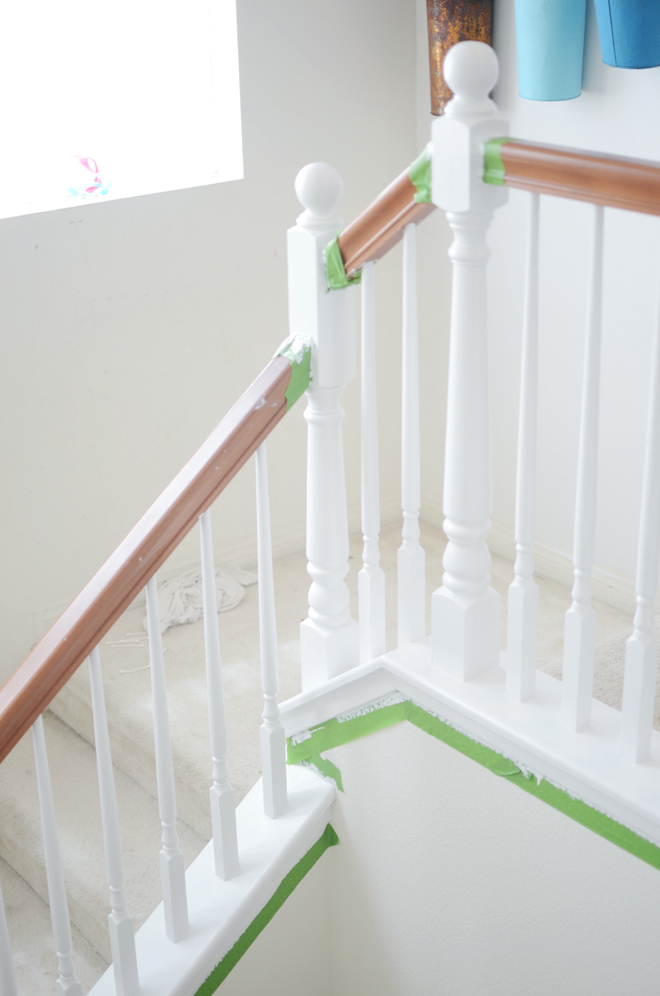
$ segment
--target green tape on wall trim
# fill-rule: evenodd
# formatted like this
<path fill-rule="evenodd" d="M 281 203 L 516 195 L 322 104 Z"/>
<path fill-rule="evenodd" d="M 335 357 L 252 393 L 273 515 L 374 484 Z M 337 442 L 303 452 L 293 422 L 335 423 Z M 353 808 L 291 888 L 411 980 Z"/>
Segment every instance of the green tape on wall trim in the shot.
<path fill-rule="evenodd" d="M 483 181 L 495 185 L 504 185 L 505 179 L 505 167 L 501 155 L 501 146 L 506 142 L 511 142 L 510 137 L 489 140 L 484 146 L 484 166 Z"/>
<path fill-rule="evenodd" d="M 361 280 L 361 272 L 357 271 L 353 276 L 347 277 L 344 266 L 344 262 L 338 244 L 338 235 L 328 245 L 323 252 L 325 263 L 327 285 L 329 290 L 333 290 L 342 289 L 349 286 L 359 284 Z"/>
<path fill-rule="evenodd" d="M 302 763 L 323 752 L 397 723 L 406 719 L 422 730 L 502 777 L 561 812 L 572 819 L 660 871 L 660 848 L 620 823 L 543 779 L 538 782 L 534 776 L 518 767 L 513 761 L 485 745 L 479 743 L 413 702 L 407 700 L 398 703 L 381 705 L 376 703 L 372 709 L 354 718 L 343 721 L 333 719 L 310 730 L 310 736 L 298 743 L 287 742 L 287 764 Z"/>
<path fill-rule="evenodd" d="M 291 378 L 285 394 L 287 402 L 287 412 L 304 392 L 309 387 L 311 374 L 312 339 L 301 335 L 294 335 L 285 340 L 274 354 L 274 358 L 281 355 L 290 361 L 291 367 Z"/>
<path fill-rule="evenodd" d="M 408 171 L 409 177 L 416 189 L 414 198 L 417 203 L 431 203 L 432 169 L 431 143 L 429 143 L 418 157 L 411 165 Z"/>
<path fill-rule="evenodd" d="M 295 888 L 329 847 L 339 844 L 338 836 L 331 825 L 328 823 L 321 837 L 285 877 L 273 895 L 253 921 L 196 992 L 193 996 L 212 996 L 231 971 L 291 894 Z"/>

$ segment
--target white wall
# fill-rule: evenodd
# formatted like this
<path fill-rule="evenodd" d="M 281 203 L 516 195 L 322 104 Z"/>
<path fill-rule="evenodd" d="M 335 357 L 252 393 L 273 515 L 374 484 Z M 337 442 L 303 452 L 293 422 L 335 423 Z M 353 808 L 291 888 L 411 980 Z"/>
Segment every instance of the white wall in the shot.
<path fill-rule="evenodd" d="M 333 822 L 341 843 L 329 852 L 333 933 L 333 993 L 337 996 L 580 996 L 616 996 L 657 992 L 660 958 L 656 937 L 660 906 L 659 872 L 406 722 L 330 751 L 328 756 L 341 769 L 345 795 L 339 795 Z"/>
<path fill-rule="evenodd" d="M 656 218 L 608 209 L 606 213 L 605 278 L 596 564 L 606 572 L 634 577 L 652 336 L 656 314 L 660 268 L 660 221 Z M 593 208 L 586 204 L 542 197 L 541 240 L 540 408 L 537 539 L 565 554 L 571 554 L 590 236 Z M 515 137 L 655 160 L 660 159 L 660 131 L 657 126 L 660 91 L 660 68 L 641 71 L 613 69 L 602 64 L 593 5 L 589 2 L 583 94 L 576 100 L 552 103 L 521 100 L 517 93 L 514 0 L 499 0 L 495 7 L 494 42 L 502 71 L 494 96 Z M 512 190 L 509 205 L 497 212 L 491 235 L 490 312 L 491 407 L 493 418 L 494 521 L 512 527 L 513 511 L 527 194 Z"/>
<path fill-rule="evenodd" d="M 332 926 L 330 918 L 330 879 L 331 865 L 327 851 L 302 880 L 218 989 L 221 996 L 253 996 L 267 992 L 269 996 L 333 996 L 332 981 Z"/>
<path fill-rule="evenodd" d="M 226 996 L 268 992 L 321 996 L 571 996 L 615 996 L 656 993 L 660 971 L 657 925 L 660 917 L 660 872 L 406 722 L 329 751 L 328 755 L 341 771 L 345 794 L 338 793 L 332 820 L 340 845 L 329 849 L 299 886 L 218 991 Z"/>
<path fill-rule="evenodd" d="M 4 356 L 0 375 L 4 430 L 0 444 L 3 522 L 0 681 L 18 665 L 55 606 L 67 603 L 82 587 L 272 355 L 287 330 L 285 233 L 300 210 L 293 192 L 294 175 L 307 161 L 328 160 L 344 173 L 345 193 L 340 209 L 348 221 L 415 156 L 415 0 L 340 0 L 329 6 L 298 1 L 237 0 L 245 166 L 243 181 L 0 221 L 0 246 Z M 398 393 L 400 296 L 397 253 L 378 268 L 378 316 L 381 405 L 383 411 L 382 482 L 385 507 L 392 507 L 398 498 Z M 301 403 L 273 435 L 270 455 L 275 546 L 279 550 L 301 547 L 304 535 L 304 428 Z M 214 519 L 217 554 L 224 561 L 250 557 L 254 548 L 253 472 L 249 466 L 218 502 Z M 346 444 L 353 523 L 357 525 L 358 493 L 357 389 L 354 384 L 346 394 Z M 175 566 L 198 559 L 195 535 L 178 551 Z"/>

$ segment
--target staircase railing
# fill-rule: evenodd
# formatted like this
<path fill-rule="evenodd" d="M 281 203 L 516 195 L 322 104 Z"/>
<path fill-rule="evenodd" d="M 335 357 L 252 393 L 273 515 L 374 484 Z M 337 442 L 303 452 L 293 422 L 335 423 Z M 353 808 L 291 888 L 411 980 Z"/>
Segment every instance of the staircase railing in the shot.
<path fill-rule="evenodd" d="M 230 879 L 240 868 L 234 797 L 227 775 L 227 752 L 210 507 L 253 453 L 256 463 L 260 643 L 264 708 L 260 734 L 264 813 L 273 820 L 287 811 L 285 740 L 278 707 L 278 660 L 265 440 L 299 396 L 307 391 L 309 432 L 308 545 L 312 583 L 309 618 L 302 628 L 303 675 L 318 680 L 327 672 L 357 664 L 357 626 L 350 618 L 343 564 L 337 565 L 337 556 L 349 557 L 339 397 L 354 368 L 354 304 L 351 280 L 341 277 L 347 289 L 339 294 L 327 294 L 332 261 L 324 262 L 324 251 L 342 224 L 333 209 L 342 189 L 337 171 L 319 163 L 303 170 L 297 181 L 297 192 L 306 209 L 289 233 L 291 336 L 224 419 L 0 690 L 0 762 L 32 728 L 53 930 L 58 954 L 58 988 L 70 996 L 81 993 L 74 966 L 68 907 L 56 828 L 42 713 L 84 660 L 88 657 L 104 844 L 111 900 L 108 922 L 117 996 L 134 996 L 140 985 L 134 930 L 125 895 L 122 849 L 99 651 L 100 641 L 141 590 L 145 588 L 152 686 L 158 804 L 163 831 L 160 863 L 165 932 L 170 941 L 180 941 L 189 926 L 185 868 L 176 830 L 177 808 L 156 584 L 156 571 L 199 520 L 212 772 L 210 795 L 215 870 L 220 879 Z M 350 274 L 381 256 L 433 209 L 428 182 L 421 202 L 415 200 L 418 190 L 405 171 L 343 234 L 336 259 L 343 272 L 345 252 Z M 0 896 L 0 950 L 3 954 L 2 996 L 16 996 L 7 926 Z M 422 157 L 422 172 L 429 164 L 428 153 Z"/>
<path fill-rule="evenodd" d="M 261 734 L 265 813 L 274 819 L 286 809 L 284 735 L 277 704 L 277 651 L 264 440 L 296 398 L 306 390 L 308 431 L 307 552 L 311 581 L 308 616 L 301 625 L 302 694 L 308 699 L 346 682 L 360 662 L 359 679 L 382 665 L 412 675 L 451 709 L 516 744 L 580 781 L 591 763 L 575 740 L 559 741 L 559 732 L 585 730 L 591 716 L 595 633 L 590 578 L 593 569 L 604 204 L 660 214 L 660 166 L 513 141 L 489 96 L 497 78 L 497 60 L 489 47 L 469 41 L 455 47 L 445 61 L 445 77 L 455 96 L 434 124 L 430 147 L 346 229 L 334 210 L 343 188 L 336 170 L 319 163 L 304 167 L 295 188 L 305 209 L 288 235 L 290 340 L 251 387 L 0 692 L 0 760 L 33 727 L 52 913 L 59 955 L 59 986 L 70 995 L 80 991 L 71 960 L 71 941 L 49 783 L 41 713 L 80 663 L 89 655 L 106 855 L 112 902 L 110 926 L 117 992 L 131 996 L 139 986 L 132 926 L 123 891 L 122 859 L 97 643 L 140 590 L 146 586 L 154 707 L 158 792 L 163 834 L 161 869 L 167 937 L 177 942 L 188 925 L 183 860 L 176 836 L 176 807 L 155 583 L 157 569 L 200 517 L 208 681 L 213 767 L 211 801 L 216 874 L 225 880 L 236 871 L 238 848 L 233 794 L 228 780 L 209 506 L 253 452 L 257 457 L 257 518 L 264 715 Z M 573 602 L 566 616 L 561 704 L 544 690 L 542 723 L 535 711 L 538 594 L 533 574 L 536 448 L 539 194 L 589 199 L 595 206 L 576 504 Z M 500 598 L 490 586 L 488 539 L 492 501 L 486 334 L 486 233 L 494 211 L 505 203 L 507 185 L 532 191 L 525 296 L 516 501 L 516 560 L 509 594 L 507 651 L 500 651 Z M 424 606 L 425 556 L 419 540 L 420 458 L 415 226 L 436 207 L 444 209 L 455 239 L 450 251 L 453 273 L 443 507 L 447 539 L 442 586 L 432 596 L 431 641 L 427 648 Z M 652 632 L 660 543 L 660 331 L 654 354 L 641 517 L 634 630 L 627 645 L 622 719 L 614 747 L 607 732 L 607 766 L 599 759 L 598 790 L 616 808 L 625 794 L 632 811 L 631 792 L 616 780 L 622 764 L 639 766 L 651 749 L 653 702 L 658 646 Z M 403 535 L 398 557 L 398 657 L 385 654 L 385 578 L 379 563 L 380 508 L 378 482 L 373 264 L 401 239 L 403 245 L 402 480 Z M 361 288 L 362 522 L 364 553 L 359 578 L 359 624 L 351 618 L 348 588 L 348 530 L 342 440 L 341 392 L 355 373 L 355 288 Z M 660 841 L 660 810 L 646 801 L 637 808 Z M 0 908 L 0 952 L 9 949 L 4 919 Z"/>
<path fill-rule="evenodd" d="M 261 732 L 264 812 L 273 819 L 288 808 L 284 734 L 278 711 L 277 651 L 265 440 L 310 383 L 311 340 L 300 336 L 287 339 L 267 366 L 0 691 L 0 759 L 4 759 L 27 730 L 32 728 L 49 900 L 58 960 L 58 991 L 74 996 L 82 992 L 74 968 L 68 908 L 55 819 L 42 713 L 85 658 L 89 657 L 91 694 L 104 841 L 111 905 L 108 921 L 117 995 L 132 996 L 140 987 L 133 925 L 125 896 L 122 848 L 98 643 L 141 590 L 145 587 L 152 685 L 158 801 L 163 832 L 160 864 L 166 936 L 178 942 L 189 925 L 184 863 L 176 831 L 177 812 L 156 581 L 157 570 L 199 519 L 212 767 L 210 798 L 216 875 L 225 880 L 236 874 L 239 860 L 234 797 L 227 775 L 227 753 L 210 506 L 253 453 L 257 460 L 257 532 L 264 711 Z M 1 996 L 16 996 L 16 985 L 9 956 L 9 940 L 4 910 L 0 908 Z"/>

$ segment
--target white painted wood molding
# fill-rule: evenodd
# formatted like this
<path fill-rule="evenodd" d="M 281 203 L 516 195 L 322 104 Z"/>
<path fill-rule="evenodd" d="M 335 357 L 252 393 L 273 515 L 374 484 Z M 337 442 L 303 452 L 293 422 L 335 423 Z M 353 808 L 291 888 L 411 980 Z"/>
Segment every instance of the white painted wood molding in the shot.
<path fill-rule="evenodd" d="M 466 680 L 498 663 L 500 648 L 500 597 L 490 585 L 490 556 L 486 542 L 490 527 L 492 501 L 486 315 L 486 265 L 489 253 L 485 237 L 494 209 L 506 200 L 506 190 L 482 183 L 482 145 L 485 140 L 506 134 L 507 125 L 498 118 L 496 106 L 488 96 L 496 82 L 499 68 L 492 47 L 468 40 L 453 47 L 445 58 L 443 73 L 454 96 L 433 126 L 433 202 L 445 210 L 455 239 L 448 253 L 452 261 L 452 294 L 443 506 L 448 543 L 443 560 L 443 585 L 432 596 L 432 634 L 434 663 Z"/>
<path fill-rule="evenodd" d="M 197 990 L 266 904 L 284 878 L 319 838 L 332 816 L 335 788 L 312 772 L 298 766 L 289 766 L 287 770 L 289 809 L 277 820 L 268 819 L 263 810 L 262 787 L 259 781 L 237 807 L 237 822 L 244 870 L 225 883 L 215 876 L 213 846 L 211 841 L 192 863 L 186 873 L 190 914 L 190 929 L 183 944 L 172 944 L 165 935 L 162 903 L 135 934 L 141 981 L 141 996 L 189 996 Z M 90 991 L 89 996 L 115 996 L 112 970 L 108 969 Z"/>
<path fill-rule="evenodd" d="M 595 699 L 592 704 L 592 720 L 588 733 L 569 732 L 561 723 L 561 682 L 542 672 L 537 673 L 537 695 L 523 705 L 511 702 L 506 693 L 504 669 L 500 666 L 482 673 L 479 681 L 465 682 L 433 665 L 430 639 L 387 652 L 384 656 L 328 681 L 323 688 L 307 691 L 281 704 L 281 715 L 287 738 L 398 691 L 473 738 L 585 802 L 660 846 L 660 796 L 658 777 L 660 766 L 660 732 L 652 730 L 651 764 L 632 765 L 622 757 L 620 747 L 621 713 Z"/>
<path fill-rule="evenodd" d="M 159 857 L 166 935 L 172 941 L 179 941 L 188 926 L 188 918 L 184 860 L 179 844 L 176 823 L 177 818 L 174 776 L 169 724 L 156 578 L 155 574 L 146 586 L 146 599 L 153 702 L 156 771 L 159 809 L 162 831 L 162 847 Z"/>
<path fill-rule="evenodd" d="M 266 443 L 264 440 L 255 453 L 258 556 L 258 579 L 261 674 L 264 703 L 260 737 L 264 813 L 273 820 L 281 815 L 288 809 L 286 775 L 286 747 L 284 730 L 279 717 L 278 696 L 278 652 L 271 535 Z"/>
<path fill-rule="evenodd" d="M 594 562 L 596 515 L 601 335 L 603 243 L 604 208 L 598 205 L 593 208 L 594 218 L 582 395 L 573 548 L 574 580 L 571 605 L 565 618 L 562 682 L 562 717 L 567 730 L 581 730 L 589 724 L 592 698 L 596 618 L 592 603 L 591 574 Z"/>
<path fill-rule="evenodd" d="M 623 758 L 637 764 L 649 756 L 651 749 L 659 643 L 653 635 L 654 621 L 654 604 L 658 583 L 658 567 L 660 556 L 660 306 L 654 340 L 639 533 L 637 558 L 636 603 L 632 634 L 626 644 L 621 736 Z"/>
<path fill-rule="evenodd" d="M 508 590 L 507 637 L 507 691 L 513 701 L 524 701 L 534 694 L 536 674 L 538 611 L 538 588 L 534 580 L 533 548 L 535 527 L 538 388 L 538 336 L 539 194 L 530 194 L 527 262 L 525 287 L 517 459 L 515 521 L 516 556 L 514 567 L 514 579 Z"/>
<path fill-rule="evenodd" d="M 128 911 L 125 890 L 124 868 L 120 828 L 118 815 L 99 648 L 95 647 L 89 658 L 90 685 L 101 811 L 103 838 L 111 907 L 108 922 L 112 962 L 118 996 L 135 996 L 139 989 L 139 981 L 136 957 L 133 920 Z"/>
<path fill-rule="evenodd" d="M 361 291 L 361 510 L 363 541 L 363 566 L 358 574 L 359 629 L 360 635 L 360 662 L 371 660 L 385 651 L 385 576 L 380 564 L 379 538 L 380 528 L 380 510 L 376 366 L 374 300 L 374 262 L 368 262 L 362 266 Z"/>
<path fill-rule="evenodd" d="M 227 765 L 227 740 L 222 671 L 211 517 L 211 512 L 209 508 L 199 517 L 202 573 L 204 635 L 212 772 L 212 784 L 209 791 L 216 874 L 225 881 L 237 872 L 239 863 L 235 810 L 235 796 L 229 780 Z"/>
<path fill-rule="evenodd" d="M 303 687 L 312 687 L 358 664 L 359 634 L 357 623 L 351 618 L 349 592 L 344 580 L 348 570 L 349 544 L 342 434 L 343 411 L 339 402 L 346 382 L 355 376 L 355 306 L 353 286 L 328 293 L 322 252 L 342 226 L 341 218 L 334 212 L 343 187 L 339 173 L 327 164 L 315 163 L 305 166 L 296 179 L 296 195 L 305 209 L 287 236 L 290 333 L 310 336 L 315 342 L 305 416 L 308 426 L 307 473 L 307 532 L 306 547 L 311 584 L 308 617 L 301 625 L 301 660 Z"/>
<path fill-rule="evenodd" d="M 419 517 L 421 485 L 419 381 L 417 293 L 416 226 L 413 222 L 404 228 L 403 243 L 402 362 L 402 408 L 401 497 L 403 519 L 402 544 L 397 553 L 398 645 L 403 646 L 426 636 L 425 552 L 420 543 Z"/>
<path fill-rule="evenodd" d="M 59 996 L 82 996 L 81 984 L 76 975 L 73 959 L 71 928 L 57 832 L 42 715 L 32 727 L 36 774 L 44 844 L 45 864 L 54 941 L 57 954 L 58 972 L 55 988 Z"/>

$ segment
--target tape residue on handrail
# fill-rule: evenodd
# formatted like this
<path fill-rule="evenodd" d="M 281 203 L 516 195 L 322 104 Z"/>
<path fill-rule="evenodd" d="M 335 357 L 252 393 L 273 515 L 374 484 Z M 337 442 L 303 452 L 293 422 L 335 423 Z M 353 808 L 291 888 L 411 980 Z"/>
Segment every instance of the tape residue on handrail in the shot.
<path fill-rule="evenodd" d="M 273 357 L 282 356 L 289 360 L 291 367 L 291 378 L 285 394 L 287 402 L 287 413 L 309 386 L 311 377 L 311 365 L 312 343 L 311 337 L 297 334 L 286 339 L 280 346 Z"/>
<path fill-rule="evenodd" d="M 327 286 L 329 290 L 338 290 L 353 285 L 360 284 L 362 271 L 358 270 L 350 277 L 346 275 L 344 263 L 338 243 L 338 235 L 323 250 L 325 266 Z M 431 143 L 429 143 L 408 169 L 408 175 L 415 188 L 414 200 L 418 203 L 426 203 L 431 202 Z"/>
<path fill-rule="evenodd" d="M 405 720 L 502 777 L 599 835 L 660 871 L 660 847 L 598 810 L 541 777 L 535 776 L 523 766 L 464 733 L 412 701 L 401 696 L 401 700 L 390 704 L 386 701 L 373 703 L 349 718 L 338 717 L 312 728 L 308 733 L 289 738 L 287 742 L 287 764 L 304 763 L 318 768 L 325 777 L 333 777 L 329 769 L 321 770 L 316 759 L 333 764 L 320 756 L 326 751 Z M 337 786 L 344 792 L 340 779 Z"/>
<path fill-rule="evenodd" d="M 359 270 L 349 278 L 345 273 L 344 263 L 338 243 L 338 236 L 336 236 L 326 247 L 323 252 L 325 263 L 327 285 L 329 290 L 335 290 L 342 289 L 349 286 L 359 284 L 361 280 L 361 271 Z"/>
<path fill-rule="evenodd" d="M 504 185 L 505 181 L 505 168 L 501 154 L 501 146 L 505 143 L 513 140 L 505 136 L 504 138 L 493 139 L 485 143 L 484 148 L 484 166 L 483 181 L 490 184 L 497 185 Z"/>
<path fill-rule="evenodd" d="M 284 878 L 271 898 L 193 996 L 212 996 L 290 895 L 327 849 L 339 843 L 338 837 L 333 827 L 328 823 L 319 839 Z"/>
<path fill-rule="evenodd" d="M 431 203 L 432 181 L 432 150 L 430 141 L 422 152 L 410 166 L 408 172 L 409 177 L 416 189 L 414 197 L 415 202 L 420 203 Z"/>

